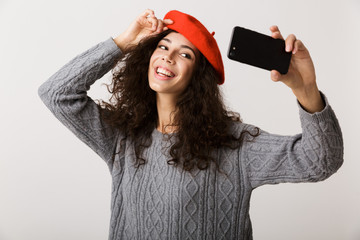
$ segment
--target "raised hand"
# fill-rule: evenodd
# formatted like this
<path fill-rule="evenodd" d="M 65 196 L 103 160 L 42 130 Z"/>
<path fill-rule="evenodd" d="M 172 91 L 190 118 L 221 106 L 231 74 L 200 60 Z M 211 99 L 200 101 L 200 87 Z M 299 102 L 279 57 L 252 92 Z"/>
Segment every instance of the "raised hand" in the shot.
<path fill-rule="evenodd" d="M 315 69 L 310 55 L 306 47 L 300 40 L 296 39 L 295 35 L 291 34 L 286 38 L 285 43 L 287 52 L 292 52 L 292 56 L 290 64 L 288 73 L 283 75 L 278 72 L 279 71 L 273 70 L 271 72 L 271 79 L 276 82 L 280 81 L 290 87 L 300 103 L 308 112 L 312 113 L 320 111 L 324 108 L 324 103 L 322 99 L 316 83 L 316 78 Z M 279 28 L 276 26 L 271 26 L 270 29 L 272 33 L 272 37 L 278 39 L 284 39 L 280 32 Z"/>
<path fill-rule="evenodd" d="M 128 46 L 137 45 L 140 40 L 152 34 L 156 34 L 161 32 L 167 30 L 166 26 L 173 23 L 173 21 L 169 19 L 162 20 L 157 18 L 156 17 L 153 10 L 147 9 L 134 20 L 127 29 L 127 30 L 114 39 L 115 43 L 117 44 L 122 51 L 125 51 Z"/>

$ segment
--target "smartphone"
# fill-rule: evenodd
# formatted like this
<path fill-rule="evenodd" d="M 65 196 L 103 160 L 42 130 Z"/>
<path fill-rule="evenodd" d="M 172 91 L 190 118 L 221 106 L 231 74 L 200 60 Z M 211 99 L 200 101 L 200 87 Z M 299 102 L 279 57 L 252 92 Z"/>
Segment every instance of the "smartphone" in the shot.
<path fill-rule="evenodd" d="M 232 35 L 228 53 L 228 58 L 233 60 L 253 66 L 268 70 L 276 70 L 283 74 L 287 74 L 290 63 L 292 52 L 285 52 L 285 41 L 281 39 L 275 39 L 270 36 L 265 35 L 242 27 L 238 26 L 234 27 Z"/>

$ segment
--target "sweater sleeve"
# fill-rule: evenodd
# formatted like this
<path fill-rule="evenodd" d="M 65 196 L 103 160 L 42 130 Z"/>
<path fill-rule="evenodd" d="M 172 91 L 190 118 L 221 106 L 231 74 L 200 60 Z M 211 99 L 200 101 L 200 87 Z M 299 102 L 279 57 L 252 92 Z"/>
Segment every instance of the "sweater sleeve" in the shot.
<path fill-rule="evenodd" d="M 292 136 L 282 136 L 269 133 L 261 130 L 260 135 L 251 141 L 245 141 L 239 156 L 242 162 L 250 183 L 253 188 L 266 184 L 273 184 L 289 182 L 315 182 L 324 180 L 337 171 L 341 166 L 343 162 L 343 142 L 342 133 L 337 119 L 325 96 L 322 95 L 326 105 L 322 111 L 313 114 L 307 113 L 299 104 L 299 109 L 302 133 Z"/>
<path fill-rule="evenodd" d="M 45 104 L 54 115 L 59 120 L 81 140 L 91 148 L 103 159 L 104 159 L 110 168 L 112 167 L 112 155 L 115 150 L 117 138 L 117 134 L 115 130 L 106 125 L 100 118 L 99 106 L 86 94 L 92 84 L 103 76 L 114 67 L 117 60 L 121 55 L 121 51 L 114 42 L 111 37 L 105 41 L 101 42 L 74 58 L 54 74 L 44 83 L 39 87 L 38 92 L 39 96 Z"/>

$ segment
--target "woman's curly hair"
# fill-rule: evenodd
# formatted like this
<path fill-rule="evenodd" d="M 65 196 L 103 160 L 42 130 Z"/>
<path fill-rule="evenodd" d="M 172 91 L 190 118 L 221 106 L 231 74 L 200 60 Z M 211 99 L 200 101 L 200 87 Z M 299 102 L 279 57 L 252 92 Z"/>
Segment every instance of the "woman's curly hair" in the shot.
<path fill-rule="evenodd" d="M 174 123 L 170 126 L 176 126 L 176 134 L 168 135 L 172 143 L 169 150 L 170 157 L 167 164 L 180 165 L 185 171 L 190 171 L 196 167 L 201 170 L 208 168 L 212 161 L 219 171 L 219 166 L 212 154 L 214 150 L 224 147 L 234 149 L 240 146 L 246 133 L 254 137 L 260 133 L 256 128 L 254 133 L 245 130 L 237 138 L 231 131 L 234 122 L 241 122 L 239 114 L 226 110 L 217 82 L 219 77 L 214 69 L 200 52 L 200 58 L 197 63 L 193 76 L 189 84 L 177 101 L 174 116 Z M 168 30 L 158 34 L 144 39 L 137 45 L 127 49 L 113 70 L 112 84 L 108 85 L 108 89 L 111 94 L 110 103 L 102 102 L 101 115 L 104 121 L 122 132 L 126 138 L 130 138 L 134 146 L 136 157 L 136 167 L 146 163 L 146 159 L 142 155 L 144 149 L 150 146 L 152 141 L 151 134 L 157 126 L 158 120 L 156 101 L 156 93 L 149 87 L 148 78 L 148 71 L 150 59 L 160 40 L 173 30 Z"/>

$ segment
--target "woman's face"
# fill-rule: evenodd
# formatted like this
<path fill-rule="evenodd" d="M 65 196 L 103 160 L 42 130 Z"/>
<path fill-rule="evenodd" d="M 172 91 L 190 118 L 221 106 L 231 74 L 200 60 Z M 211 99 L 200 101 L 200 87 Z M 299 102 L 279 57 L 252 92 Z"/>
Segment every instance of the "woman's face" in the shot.
<path fill-rule="evenodd" d="M 157 92 L 159 94 L 170 94 L 176 97 L 180 95 L 185 90 L 189 83 L 194 71 L 199 53 L 196 47 L 182 35 L 180 33 L 172 32 L 159 41 L 158 45 L 151 57 L 148 72 L 148 77 L 150 88 Z"/>

